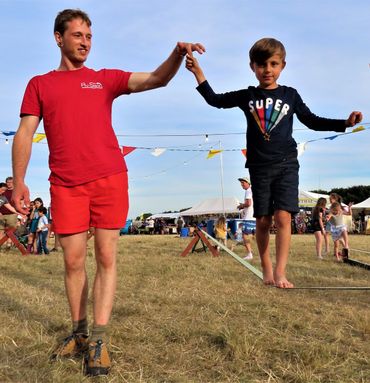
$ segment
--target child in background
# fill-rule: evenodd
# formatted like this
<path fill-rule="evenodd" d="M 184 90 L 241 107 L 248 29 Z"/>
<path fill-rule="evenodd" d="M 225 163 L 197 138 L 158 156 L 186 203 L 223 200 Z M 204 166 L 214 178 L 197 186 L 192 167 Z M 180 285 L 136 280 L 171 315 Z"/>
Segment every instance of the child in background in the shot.
<path fill-rule="evenodd" d="M 226 219 L 224 216 L 220 216 L 222 217 L 219 217 L 214 227 L 214 230 L 216 239 L 224 245 L 227 246 L 227 226 Z M 218 245 L 217 249 L 218 251 L 220 250 Z"/>
<path fill-rule="evenodd" d="M 326 220 L 324 224 L 325 216 L 325 212 L 327 201 L 325 198 L 322 197 L 317 200 L 317 202 L 312 212 L 312 226 L 316 242 L 316 253 L 318 258 L 322 260 L 322 247 L 323 241 L 325 237 L 325 228 Z"/>
<path fill-rule="evenodd" d="M 48 229 L 48 220 L 46 214 L 47 214 L 47 210 L 44 206 L 38 210 L 38 216 L 39 216 L 37 229 L 38 237 L 38 242 L 37 251 L 40 256 L 44 250 L 45 255 L 49 255 L 49 251 L 47 247 Z"/>
<path fill-rule="evenodd" d="M 286 267 L 288 259 L 291 237 L 291 214 L 298 213 L 298 175 L 299 165 L 297 157 L 297 145 L 292 135 L 294 113 L 299 120 L 312 130 L 344 132 L 347 127 L 353 126 L 362 120 L 362 114 L 356 111 L 352 112 L 346 121 L 319 117 L 310 111 L 294 88 L 279 85 L 277 81 L 286 64 L 285 60 L 286 54 L 284 45 L 278 40 L 271 38 L 263 38 L 255 43 L 249 51 L 250 67 L 258 80 L 258 86 L 250 86 L 246 89 L 220 94 L 215 93 L 208 82 L 197 60 L 190 53 L 186 57 L 186 68 L 193 73 L 199 85 L 197 89 L 209 105 L 219 108 L 229 108 L 238 107 L 243 111 L 247 120 L 247 156 L 246 167 L 248 168 L 254 192 L 254 217 L 256 217 L 256 239 L 261 261 L 264 285 L 273 285 L 279 288 L 292 288 L 293 284 L 286 278 Z M 270 256 L 270 229 L 274 218 L 276 229 L 276 263 L 274 269 Z"/>
<path fill-rule="evenodd" d="M 343 213 L 341 206 L 339 202 L 335 202 L 331 204 L 330 211 L 330 216 L 329 220 L 331 224 L 331 233 L 334 243 L 334 256 L 336 257 L 337 261 L 341 261 L 339 254 L 339 241 L 342 240 L 344 248 L 343 249 L 343 256 L 348 258 L 348 238 L 347 227 L 344 222 Z"/>
<path fill-rule="evenodd" d="M 245 235 L 244 231 L 243 230 L 244 226 L 242 222 L 240 222 L 237 229 L 235 233 L 235 240 L 237 244 L 242 244 L 245 246 L 247 253 L 245 257 L 242 259 L 249 260 L 253 259 L 253 257 L 249 235 Z"/>

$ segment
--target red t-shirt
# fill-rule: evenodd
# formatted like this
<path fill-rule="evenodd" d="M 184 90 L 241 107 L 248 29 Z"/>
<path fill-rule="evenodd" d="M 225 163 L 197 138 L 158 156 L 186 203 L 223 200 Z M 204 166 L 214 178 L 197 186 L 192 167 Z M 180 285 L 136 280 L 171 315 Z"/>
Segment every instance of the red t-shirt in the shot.
<path fill-rule="evenodd" d="M 129 94 L 128 83 L 131 72 L 125 72 L 120 70 L 104 69 L 97 71 L 84 67 L 78 70 L 68 71 L 54 71 L 32 78 L 27 86 L 21 108 L 21 117 L 27 115 L 34 115 L 43 118 L 45 131 L 49 147 L 49 165 L 51 172 L 49 179 L 52 184 L 67 186 L 75 186 L 127 170 L 111 121 L 112 104 L 115 98 L 123 94 Z"/>

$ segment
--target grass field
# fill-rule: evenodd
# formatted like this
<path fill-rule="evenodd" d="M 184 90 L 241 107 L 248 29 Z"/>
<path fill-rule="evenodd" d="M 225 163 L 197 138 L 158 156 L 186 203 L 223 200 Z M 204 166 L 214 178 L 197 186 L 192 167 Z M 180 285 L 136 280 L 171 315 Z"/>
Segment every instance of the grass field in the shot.
<path fill-rule="evenodd" d="M 253 382 L 321 382 L 360 383 L 370 382 L 370 291 L 314 290 L 281 290 L 265 286 L 248 270 L 223 251 L 219 257 L 212 257 L 209 252 L 196 252 L 187 257 L 179 257 L 189 240 L 171 236 L 126 236 L 120 238 L 118 266 L 118 286 L 110 329 L 111 349 L 113 364 L 111 374 L 106 378 L 89 379 L 82 375 L 81 360 L 68 360 L 49 363 L 48 358 L 57 341 L 70 333 L 69 313 L 64 291 L 62 253 L 53 253 L 49 256 L 22 256 L 15 250 L 0 253 L 0 382 L 155 382 Z M 313 235 L 293 235 L 288 274 L 296 286 L 370 286 L 370 271 L 335 262 L 332 254 L 320 262 L 315 256 Z M 351 248 L 370 251 L 370 236 L 350 236 Z M 89 277 L 94 275 L 94 255 L 90 248 L 87 266 Z M 353 251 L 351 257 L 370 263 L 370 255 Z M 234 251 L 243 256 L 243 248 L 239 245 Z M 258 258 L 250 262 L 259 268 Z"/>

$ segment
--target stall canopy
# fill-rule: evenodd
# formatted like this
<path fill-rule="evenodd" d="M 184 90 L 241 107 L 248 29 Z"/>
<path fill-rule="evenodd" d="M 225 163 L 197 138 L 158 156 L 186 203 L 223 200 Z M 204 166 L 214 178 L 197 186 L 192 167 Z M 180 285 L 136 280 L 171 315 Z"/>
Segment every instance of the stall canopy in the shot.
<path fill-rule="evenodd" d="M 299 207 L 304 208 L 302 207 L 306 207 L 313 208 L 316 204 L 318 199 L 322 197 L 327 199 L 328 204 L 329 202 L 329 195 L 316 193 L 307 191 L 299 190 Z"/>
<path fill-rule="evenodd" d="M 367 214 L 370 214 L 370 197 L 365 200 L 357 204 L 352 205 L 352 209 L 355 210 L 362 211 L 360 210 L 365 210 L 366 215 Z"/>
<path fill-rule="evenodd" d="M 148 219 L 152 218 L 153 219 L 158 219 L 156 218 L 165 219 L 177 219 L 180 215 L 181 217 L 181 213 L 177 212 L 173 212 L 175 213 L 161 213 L 155 214 L 147 218 Z"/>
<path fill-rule="evenodd" d="M 234 197 L 224 197 L 224 199 L 220 198 L 212 198 L 204 200 L 191 208 L 187 210 L 181 212 L 181 216 L 195 216 L 204 215 L 223 214 L 224 212 L 227 214 L 238 214 L 239 212 L 237 207 L 240 203 L 238 199 Z"/>

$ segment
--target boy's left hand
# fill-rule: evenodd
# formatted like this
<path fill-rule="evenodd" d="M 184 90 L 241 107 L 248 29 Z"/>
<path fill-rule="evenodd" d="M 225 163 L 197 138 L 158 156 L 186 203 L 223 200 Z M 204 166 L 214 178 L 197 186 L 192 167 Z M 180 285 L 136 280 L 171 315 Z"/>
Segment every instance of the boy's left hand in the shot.
<path fill-rule="evenodd" d="M 348 127 L 352 127 L 357 124 L 361 122 L 363 117 L 361 112 L 357 111 L 353 111 L 348 118 L 345 123 L 346 126 Z"/>

